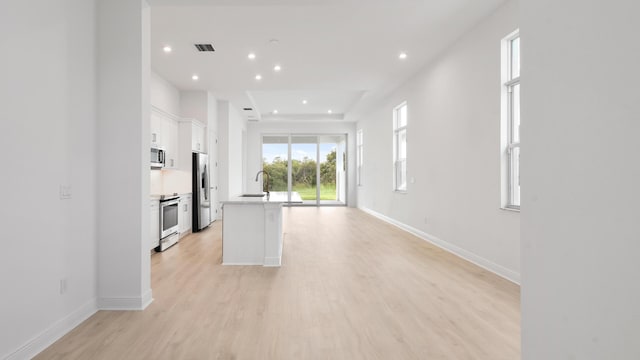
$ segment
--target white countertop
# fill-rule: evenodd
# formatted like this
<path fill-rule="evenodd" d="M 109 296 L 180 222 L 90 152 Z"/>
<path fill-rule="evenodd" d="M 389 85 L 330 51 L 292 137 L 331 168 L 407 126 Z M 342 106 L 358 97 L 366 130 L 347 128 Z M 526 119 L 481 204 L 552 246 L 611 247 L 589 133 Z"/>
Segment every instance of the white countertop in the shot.
<path fill-rule="evenodd" d="M 150 199 L 153 200 L 160 200 L 160 198 L 164 195 L 160 194 L 150 194 Z M 181 193 L 173 195 L 174 196 L 184 197 L 185 196 L 190 196 L 193 194 L 189 192 L 190 193 Z M 172 194 L 166 194 L 163 196 L 168 196 Z"/>
<path fill-rule="evenodd" d="M 270 192 L 269 197 L 265 196 L 261 197 L 243 197 L 239 195 L 232 197 L 228 200 L 221 202 L 224 204 L 266 204 L 264 203 L 281 204 L 288 203 L 287 191 L 280 192 L 276 191 L 277 192 Z M 300 196 L 297 192 L 292 192 L 291 197 L 291 202 L 296 203 L 302 203 L 302 200 Z"/>

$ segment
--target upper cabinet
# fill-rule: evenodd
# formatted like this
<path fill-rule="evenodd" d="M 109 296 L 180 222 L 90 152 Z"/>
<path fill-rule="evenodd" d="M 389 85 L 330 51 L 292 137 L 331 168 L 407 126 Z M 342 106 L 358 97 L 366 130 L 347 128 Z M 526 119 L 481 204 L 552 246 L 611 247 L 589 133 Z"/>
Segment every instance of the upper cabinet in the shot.
<path fill-rule="evenodd" d="M 192 152 L 207 153 L 207 129 L 205 125 L 194 119 L 179 118 L 160 109 L 152 106 L 150 122 L 150 146 L 165 149 L 165 165 L 164 169 L 179 169 L 184 171 L 191 172 L 191 156 Z"/>
<path fill-rule="evenodd" d="M 205 136 L 206 132 L 206 127 L 201 123 L 194 119 L 181 119 L 179 125 L 179 147 L 180 169 L 184 171 L 191 172 L 192 170 L 192 153 L 195 152 L 206 153 L 206 140 Z"/>
<path fill-rule="evenodd" d="M 161 139 L 162 132 L 163 116 L 159 113 L 152 110 L 150 120 L 150 143 L 151 147 L 162 147 L 162 137 Z"/>
<path fill-rule="evenodd" d="M 165 112 L 157 108 L 152 107 L 150 122 L 150 143 L 151 147 L 157 147 L 165 150 L 165 169 L 175 169 L 179 167 L 178 161 L 179 147 L 178 139 L 179 137 L 179 127 L 178 118 L 174 115 Z"/>
<path fill-rule="evenodd" d="M 172 169 L 178 168 L 178 129 L 179 127 L 177 122 L 173 120 L 169 119 L 165 119 L 162 125 L 163 140 L 164 144 L 163 145 L 165 149 L 165 168 Z"/>
<path fill-rule="evenodd" d="M 206 153 L 205 138 L 205 134 L 206 134 L 204 125 L 196 121 L 191 121 L 191 133 L 192 131 L 191 145 L 192 151 L 197 152 Z"/>

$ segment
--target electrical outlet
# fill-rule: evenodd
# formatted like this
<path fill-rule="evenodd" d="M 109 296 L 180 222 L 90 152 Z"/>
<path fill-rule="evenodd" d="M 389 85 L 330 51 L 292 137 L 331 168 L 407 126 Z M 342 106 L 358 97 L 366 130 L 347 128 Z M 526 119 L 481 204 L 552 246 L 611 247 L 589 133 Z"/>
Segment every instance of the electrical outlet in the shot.
<path fill-rule="evenodd" d="M 59 287 L 60 295 L 62 295 L 66 293 L 67 291 L 67 280 L 66 278 L 62 278 L 61 280 L 60 278 Z"/>
<path fill-rule="evenodd" d="M 60 199 L 63 200 L 67 199 L 71 199 L 72 195 L 71 189 L 71 185 L 60 185 Z"/>

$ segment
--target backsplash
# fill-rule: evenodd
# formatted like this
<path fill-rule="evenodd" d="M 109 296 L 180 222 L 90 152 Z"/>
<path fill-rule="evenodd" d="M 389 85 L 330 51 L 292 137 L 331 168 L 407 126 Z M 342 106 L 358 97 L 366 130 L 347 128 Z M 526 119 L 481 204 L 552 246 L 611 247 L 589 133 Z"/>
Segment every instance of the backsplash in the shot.
<path fill-rule="evenodd" d="M 163 180 L 162 171 L 158 170 L 151 170 L 150 173 L 150 194 L 163 194 Z"/>
<path fill-rule="evenodd" d="M 178 194 L 189 193 L 192 191 L 191 186 L 191 173 L 189 172 L 178 170 L 150 170 L 150 194 L 163 194 L 180 193 Z"/>

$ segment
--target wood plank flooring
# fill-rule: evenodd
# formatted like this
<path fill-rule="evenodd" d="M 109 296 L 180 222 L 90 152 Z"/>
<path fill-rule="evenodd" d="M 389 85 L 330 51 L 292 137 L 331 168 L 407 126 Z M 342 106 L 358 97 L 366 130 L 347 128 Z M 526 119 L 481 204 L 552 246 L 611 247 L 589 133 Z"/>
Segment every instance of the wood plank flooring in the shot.
<path fill-rule="evenodd" d="M 216 222 L 208 230 L 186 237 L 172 249 L 152 256 L 152 288 L 155 301 L 144 311 L 100 311 L 39 355 L 36 359 L 386 359 L 463 359 L 512 360 L 520 358 L 520 334 L 519 287 L 505 280 L 356 209 L 340 207 L 320 208 L 285 208 L 283 267 L 221 266 L 221 222 Z"/>

